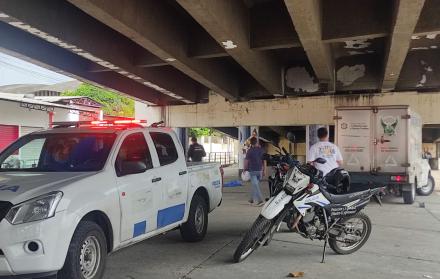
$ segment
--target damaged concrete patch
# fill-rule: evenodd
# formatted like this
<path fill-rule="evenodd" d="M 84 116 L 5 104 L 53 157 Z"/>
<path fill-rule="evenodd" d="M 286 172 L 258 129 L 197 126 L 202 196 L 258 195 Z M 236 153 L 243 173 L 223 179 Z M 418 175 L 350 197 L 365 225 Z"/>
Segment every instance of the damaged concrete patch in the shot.
<path fill-rule="evenodd" d="M 359 40 L 351 40 L 343 42 L 345 43 L 344 49 L 345 48 L 350 49 L 363 49 L 367 48 L 372 44 L 366 39 L 361 39 Z"/>
<path fill-rule="evenodd" d="M 433 68 L 423 60 L 421 60 L 420 63 L 422 67 L 421 76 L 421 78 L 416 86 L 417 87 L 422 87 L 426 84 L 427 80 L 427 74 L 431 72 L 433 72 Z"/>
<path fill-rule="evenodd" d="M 344 66 L 337 71 L 337 80 L 341 82 L 344 86 L 348 86 L 352 84 L 358 79 L 364 76 L 365 76 L 365 74 L 366 68 L 364 64 L 357 64 L 359 65 L 349 66 Z"/>
<path fill-rule="evenodd" d="M 292 67 L 287 70 L 285 76 L 286 86 L 294 90 L 294 92 L 317 92 L 319 88 L 319 84 L 314 82 L 314 79 L 304 67 Z"/>

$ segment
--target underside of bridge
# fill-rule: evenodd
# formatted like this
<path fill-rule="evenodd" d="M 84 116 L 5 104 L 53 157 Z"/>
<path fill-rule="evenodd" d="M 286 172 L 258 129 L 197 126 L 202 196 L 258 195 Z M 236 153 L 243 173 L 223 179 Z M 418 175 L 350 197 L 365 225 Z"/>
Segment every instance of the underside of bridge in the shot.
<path fill-rule="evenodd" d="M 163 105 L 178 105 L 204 103 L 208 101 L 209 91 L 213 91 L 231 102 L 296 97 L 306 97 L 311 95 L 366 94 L 382 92 L 421 91 L 438 91 L 440 83 L 440 0 L 221 0 L 41 0 L 37 1 L 19 0 L 0 0 L 0 49 L 9 53 L 71 76 L 122 92 L 152 104 Z"/>

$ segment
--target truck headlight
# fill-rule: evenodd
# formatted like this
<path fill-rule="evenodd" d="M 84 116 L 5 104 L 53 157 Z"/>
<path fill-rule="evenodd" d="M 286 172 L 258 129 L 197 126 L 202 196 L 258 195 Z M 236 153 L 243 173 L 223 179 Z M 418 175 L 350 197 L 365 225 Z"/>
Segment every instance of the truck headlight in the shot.
<path fill-rule="evenodd" d="M 63 192 L 53 192 L 48 194 L 40 196 L 36 198 L 26 201 L 11 208 L 5 218 L 8 221 L 13 225 L 31 222 L 46 219 L 54 216 L 57 207 L 63 195 Z"/>

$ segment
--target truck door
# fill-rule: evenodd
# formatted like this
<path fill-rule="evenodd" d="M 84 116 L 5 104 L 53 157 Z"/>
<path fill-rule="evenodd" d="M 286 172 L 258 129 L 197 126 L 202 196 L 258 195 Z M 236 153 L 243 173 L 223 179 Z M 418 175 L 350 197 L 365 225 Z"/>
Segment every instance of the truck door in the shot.
<path fill-rule="evenodd" d="M 408 109 L 404 108 L 379 108 L 374 112 L 375 132 L 374 148 L 375 156 L 375 169 L 378 173 L 382 172 L 391 173 L 402 173 L 406 172 L 408 161 L 408 119 Z"/>
<path fill-rule="evenodd" d="M 119 149 L 115 162 L 115 169 L 117 176 L 116 180 L 120 199 L 121 211 L 121 241 L 127 240 L 141 235 L 153 230 L 156 228 L 156 220 L 158 204 L 161 202 L 161 193 L 155 193 L 161 189 L 156 187 L 152 181 L 155 176 L 152 160 L 146 139 L 143 132 L 137 132 L 127 136 L 123 141 Z M 123 174 L 124 164 L 141 160 L 146 164 L 147 168 L 144 172 L 131 174 Z"/>
<path fill-rule="evenodd" d="M 343 159 L 344 168 L 352 172 L 370 172 L 372 165 L 372 159 L 371 140 L 372 136 L 371 119 L 372 111 L 369 109 L 362 109 L 356 110 L 350 109 L 352 110 L 338 110 L 336 120 L 336 142 L 341 152 Z"/>
<path fill-rule="evenodd" d="M 173 138 L 171 134 L 162 132 L 155 132 L 151 131 L 150 135 L 154 144 L 160 166 L 156 167 L 161 175 L 161 181 L 162 195 L 163 199 L 157 215 L 157 227 L 160 228 L 165 227 L 171 224 L 181 221 L 184 217 L 185 209 L 188 205 L 186 203 L 188 187 L 188 177 L 185 159 L 183 151 L 180 145 L 176 147 L 177 138 Z"/>

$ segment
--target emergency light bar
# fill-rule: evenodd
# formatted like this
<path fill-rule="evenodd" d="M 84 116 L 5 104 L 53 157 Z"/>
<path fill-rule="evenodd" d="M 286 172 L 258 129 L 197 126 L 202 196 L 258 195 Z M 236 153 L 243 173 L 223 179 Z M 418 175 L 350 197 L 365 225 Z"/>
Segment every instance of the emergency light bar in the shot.
<path fill-rule="evenodd" d="M 146 124 L 147 122 L 146 120 L 130 119 L 123 119 L 121 120 L 106 120 L 86 121 L 82 121 L 60 122 L 53 122 L 52 125 L 57 128 L 66 127 L 71 127 L 92 126 L 97 126 L 101 127 L 106 126 L 115 126 L 126 125 L 130 125 L 134 124 L 135 125 Z"/>
<path fill-rule="evenodd" d="M 147 123 L 146 120 L 133 120 L 128 119 L 124 120 L 117 120 L 109 121 L 105 120 L 101 121 L 91 121 L 90 124 L 93 125 L 112 125 L 131 124 L 139 124 L 143 123 L 145 124 Z M 87 125 L 86 123 L 85 125 Z"/>

